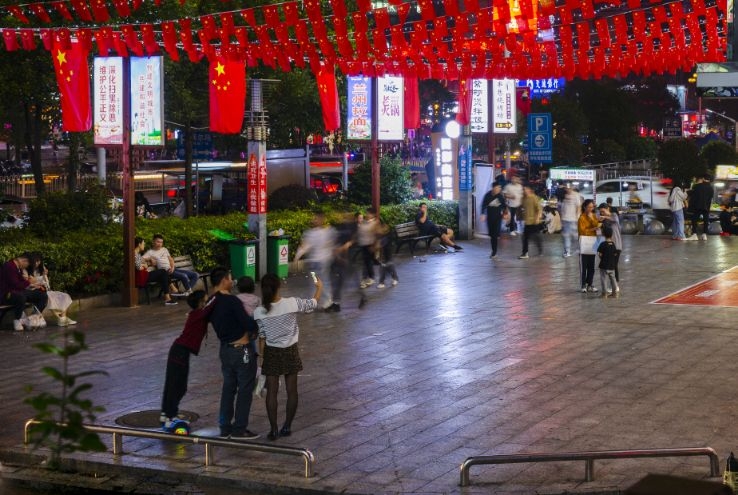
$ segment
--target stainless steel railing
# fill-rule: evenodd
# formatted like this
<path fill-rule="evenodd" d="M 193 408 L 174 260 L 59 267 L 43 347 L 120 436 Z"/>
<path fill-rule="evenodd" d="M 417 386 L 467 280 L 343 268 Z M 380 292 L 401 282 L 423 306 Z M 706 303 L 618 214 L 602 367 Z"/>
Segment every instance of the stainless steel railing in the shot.
<path fill-rule="evenodd" d="M 271 445 L 244 441 L 238 441 L 191 435 L 175 435 L 167 433 L 147 430 L 142 430 L 122 427 L 95 425 L 82 425 L 89 431 L 99 433 L 108 433 L 113 435 L 113 443 L 112 447 L 114 455 L 120 455 L 124 453 L 122 449 L 122 437 L 126 436 L 156 439 L 167 441 L 184 442 L 195 444 L 203 444 L 205 448 L 205 466 L 214 465 L 213 447 L 223 447 L 303 457 L 305 462 L 305 478 L 313 477 L 313 466 L 315 458 L 312 452 L 307 449 L 292 447 Z M 31 419 L 25 422 L 24 433 L 24 445 L 30 444 L 30 427 L 41 422 L 37 420 Z"/>
<path fill-rule="evenodd" d="M 717 453 L 711 447 L 700 447 L 698 448 L 646 449 L 636 450 L 622 450 L 592 451 L 561 453 L 528 453 L 518 454 L 468 457 L 460 466 L 460 486 L 469 486 L 469 471 L 472 466 L 479 465 L 568 461 L 585 461 L 585 481 L 594 481 L 594 460 L 599 459 L 650 458 L 663 457 L 708 456 L 710 463 L 710 477 L 719 477 L 719 459 Z"/>

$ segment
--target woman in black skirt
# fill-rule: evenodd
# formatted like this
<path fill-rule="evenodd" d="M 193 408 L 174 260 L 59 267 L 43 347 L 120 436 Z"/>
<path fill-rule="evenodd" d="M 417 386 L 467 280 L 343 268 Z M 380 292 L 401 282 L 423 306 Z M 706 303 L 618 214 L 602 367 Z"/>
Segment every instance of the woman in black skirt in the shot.
<path fill-rule="evenodd" d="M 315 292 L 312 299 L 284 298 L 280 296 L 281 279 L 273 274 L 267 274 L 261 279 L 262 305 L 255 310 L 254 317 L 259 327 L 259 354 L 263 359 L 262 374 L 266 376 L 266 385 L 267 389 L 266 406 L 270 427 L 269 440 L 275 440 L 280 436 L 289 436 L 291 432 L 291 425 L 296 413 L 298 403 L 297 380 L 298 372 L 303 370 L 298 348 L 299 330 L 296 317 L 297 313 L 308 313 L 315 310 L 322 291 L 322 280 L 315 279 Z M 277 430 L 277 419 L 279 375 L 284 375 L 287 395 L 286 418 L 281 430 Z"/>

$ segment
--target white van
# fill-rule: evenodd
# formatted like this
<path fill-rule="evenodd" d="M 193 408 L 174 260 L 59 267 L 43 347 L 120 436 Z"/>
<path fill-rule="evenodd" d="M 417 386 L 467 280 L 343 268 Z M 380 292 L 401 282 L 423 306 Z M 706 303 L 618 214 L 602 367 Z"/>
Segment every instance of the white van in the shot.
<path fill-rule="evenodd" d="M 646 208 L 651 208 L 655 210 L 669 210 L 668 197 L 671 189 L 662 184 L 662 180 L 657 178 L 643 177 L 620 177 L 622 178 L 609 179 L 597 181 L 596 190 L 596 197 L 599 202 L 605 202 L 608 197 L 612 198 L 614 207 L 626 207 L 628 202 L 637 198 L 643 203 Z"/>

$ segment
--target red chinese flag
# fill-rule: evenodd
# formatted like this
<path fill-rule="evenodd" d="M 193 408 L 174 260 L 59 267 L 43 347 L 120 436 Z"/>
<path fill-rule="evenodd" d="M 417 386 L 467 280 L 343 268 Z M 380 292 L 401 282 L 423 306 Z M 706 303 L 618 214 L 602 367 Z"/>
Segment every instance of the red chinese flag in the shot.
<path fill-rule="evenodd" d="M 90 79 L 87 58 L 88 53 L 80 43 L 72 43 L 71 49 L 64 49 L 56 42 L 52 51 L 53 62 L 57 78 L 61 99 L 63 130 L 71 132 L 77 132 L 88 131 L 91 127 L 92 118 L 90 94 Z"/>
<path fill-rule="evenodd" d="M 420 106 L 418 84 L 418 78 L 416 77 L 409 76 L 404 79 L 404 127 L 407 129 L 418 129 L 420 126 Z"/>
<path fill-rule="evenodd" d="M 214 57 L 209 66 L 210 110 L 210 131 L 226 134 L 237 134 L 241 132 L 244 115 L 246 94 L 246 84 L 245 65 L 242 60 L 228 60 L 223 57 Z"/>
<path fill-rule="evenodd" d="M 336 130 L 340 128 L 340 111 L 337 87 L 334 72 L 324 68 L 316 73 L 316 80 L 318 87 L 323 116 L 324 126 L 326 130 L 331 131 Z"/>

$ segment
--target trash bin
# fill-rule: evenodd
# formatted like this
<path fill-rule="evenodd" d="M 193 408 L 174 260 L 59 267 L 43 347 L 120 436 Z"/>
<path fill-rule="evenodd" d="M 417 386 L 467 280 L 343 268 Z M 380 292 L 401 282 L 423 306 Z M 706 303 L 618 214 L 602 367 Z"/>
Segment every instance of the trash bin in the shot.
<path fill-rule="evenodd" d="M 276 275 L 281 278 L 285 278 L 288 276 L 289 250 L 289 242 L 290 236 L 286 235 L 268 235 L 267 246 L 267 271 Z"/>
<path fill-rule="evenodd" d="M 257 281 L 256 266 L 258 240 L 232 240 L 229 244 L 229 250 L 231 271 L 233 279 L 236 280 L 243 276 L 248 276 Z"/>

